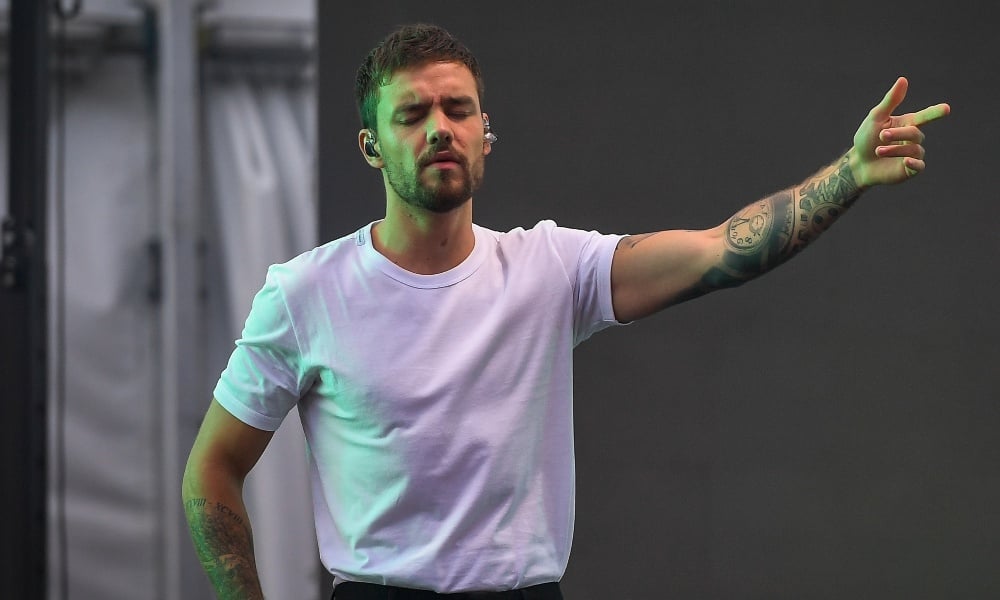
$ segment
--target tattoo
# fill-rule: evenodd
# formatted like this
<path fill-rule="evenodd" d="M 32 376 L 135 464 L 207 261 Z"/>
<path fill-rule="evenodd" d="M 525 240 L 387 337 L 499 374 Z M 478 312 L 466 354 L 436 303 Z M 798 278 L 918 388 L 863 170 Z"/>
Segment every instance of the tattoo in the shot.
<path fill-rule="evenodd" d="M 800 226 L 792 251 L 797 252 L 829 227 L 860 195 L 860 191 L 849 168 L 846 156 L 832 173 L 828 173 L 825 179 L 809 181 L 800 188 L 799 214 Z"/>
<path fill-rule="evenodd" d="M 824 231 L 860 197 L 860 191 L 849 168 L 846 156 L 840 162 L 821 171 L 796 188 L 781 191 L 747 206 L 731 218 L 726 225 L 725 250 L 719 262 L 704 275 L 698 290 L 692 290 L 691 298 L 711 290 L 737 286 L 783 263 L 800 251 Z"/>
<path fill-rule="evenodd" d="M 253 554 L 251 529 L 240 514 L 221 502 L 210 503 L 205 497 L 185 500 L 184 507 L 194 544 L 202 566 L 215 588 L 220 598 L 262 598 Z"/>
<path fill-rule="evenodd" d="M 197 498 L 193 499 L 190 499 L 184 502 L 185 513 L 191 510 L 198 508 L 202 508 L 207 504 L 207 499 L 203 498 Z"/>

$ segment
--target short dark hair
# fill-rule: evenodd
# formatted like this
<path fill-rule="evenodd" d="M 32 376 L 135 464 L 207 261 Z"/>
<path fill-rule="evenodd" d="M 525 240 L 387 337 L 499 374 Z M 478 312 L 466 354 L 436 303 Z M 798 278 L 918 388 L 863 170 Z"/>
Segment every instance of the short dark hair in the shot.
<path fill-rule="evenodd" d="M 379 98 L 379 88 L 387 84 L 398 70 L 422 65 L 429 62 L 454 62 L 464 64 L 475 78 L 480 104 L 484 94 L 484 85 L 479 65 L 471 50 L 440 26 L 425 24 L 413 24 L 400 27 L 371 50 L 357 72 L 355 94 L 363 127 L 374 131 L 376 127 L 376 111 Z"/>

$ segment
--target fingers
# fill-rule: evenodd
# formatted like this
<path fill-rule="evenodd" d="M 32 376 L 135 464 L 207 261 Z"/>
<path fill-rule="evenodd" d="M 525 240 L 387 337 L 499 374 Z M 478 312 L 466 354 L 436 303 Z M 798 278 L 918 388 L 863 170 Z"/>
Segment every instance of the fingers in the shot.
<path fill-rule="evenodd" d="M 865 168 L 862 172 L 863 186 L 898 183 L 921 173 L 925 168 L 925 155 L 923 125 L 947 116 L 952 109 L 945 103 L 936 104 L 919 111 L 895 116 L 893 114 L 905 99 L 908 89 L 907 78 L 899 77 L 878 104 L 872 108 L 855 135 L 855 149 Z"/>
<path fill-rule="evenodd" d="M 894 126 L 910 125 L 921 126 L 944 117 L 951 113 L 950 105 L 946 103 L 936 104 L 914 113 L 909 113 L 901 116 L 893 117 L 892 112 L 904 101 L 908 88 L 908 80 L 904 77 L 899 77 L 887 93 L 881 102 L 872 109 L 871 114 L 875 122 L 883 122 L 891 119 Z"/>
<path fill-rule="evenodd" d="M 875 154 L 879 157 L 910 157 L 920 159 L 924 158 L 924 149 L 921 144 L 925 137 L 922 131 L 915 125 L 883 129 L 880 133 L 879 140 L 886 144 L 875 147 Z"/>
<path fill-rule="evenodd" d="M 899 77 L 886 94 L 882 101 L 872 109 L 871 114 L 873 118 L 876 122 L 883 121 L 889 118 L 894 110 L 901 104 L 906 95 L 908 87 L 908 80 L 904 77 Z"/>
<path fill-rule="evenodd" d="M 876 156 L 881 158 L 888 157 L 905 157 L 919 159 L 923 159 L 925 155 L 925 150 L 922 145 L 913 143 L 904 143 L 904 144 L 880 146 L 876 147 L 875 152 Z"/>
<path fill-rule="evenodd" d="M 903 162 L 903 168 L 907 177 L 912 177 L 923 171 L 926 165 L 924 161 L 916 158 L 906 158 Z"/>
<path fill-rule="evenodd" d="M 880 140 L 884 142 L 901 142 L 922 143 L 925 137 L 922 131 L 914 125 L 900 127 L 888 128 L 881 131 L 879 135 Z"/>
<path fill-rule="evenodd" d="M 903 116 L 907 124 L 918 126 L 940 119 L 950 114 L 950 106 L 946 103 L 941 103 L 926 108 L 920 111 Z"/>

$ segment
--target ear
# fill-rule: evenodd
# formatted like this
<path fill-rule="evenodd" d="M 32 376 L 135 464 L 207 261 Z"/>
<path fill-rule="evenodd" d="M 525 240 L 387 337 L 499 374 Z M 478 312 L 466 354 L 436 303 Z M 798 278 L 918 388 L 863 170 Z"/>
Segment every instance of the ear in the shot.
<path fill-rule="evenodd" d="M 370 156 L 366 151 L 366 145 L 370 140 L 377 150 L 378 146 L 377 138 L 371 130 L 367 129 L 360 129 L 358 136 L 358 146 L 361 153 L 365 160 L 371 167 L 379 169 L 384 168 L 384 159 L 380 156 Z"/>
<path fill-rule="evenodd" d="M 493 150 L 493 144 L 486 141 L 486 134 L 490 132 L 490 117 L 487 113 L 483 113 L 483 156 L 488 156 Z"/>

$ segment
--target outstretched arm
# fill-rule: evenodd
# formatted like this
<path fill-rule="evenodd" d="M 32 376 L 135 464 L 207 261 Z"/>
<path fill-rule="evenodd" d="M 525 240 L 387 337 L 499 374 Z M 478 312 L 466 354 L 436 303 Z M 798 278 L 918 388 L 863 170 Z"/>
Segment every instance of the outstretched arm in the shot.
<path fill-rule="evenodd" d="M 793 187 L 778 192 L 748 205 L 716 228 L 698 231 L 664 231 L 623 238 L 616 251 L 612 267 L 612 294 L 616 317 L 621 321 L 630 321 L 714 290 L 737 286 L 782 264 L 818 237 L 855 202 L 863 190 L 875 185 L 899 183 L 913 177 L 925 169 L 922 125 L 947 115 L 951 110 L 947 104 L 934 105 L 918 112 L 895 116 L 891 115 L 905 97 L 907 86 L 906 78 L 899 78 L 880 103 L 871 110 L 855 134 L 854 145 L 842 158 Z"/>
<path fill-rule="evenodd" d="M 244 478 L 258 460 L 274 433 L 255 429 L 241 422 L 213 400 L 196 439 L 188 460 L 182 485 L 184 508 L 193 541 L 202 566 L 220 599 L 254 600 L 263 598 L 255 562 L 251 526 L 242 496 Z"/>

